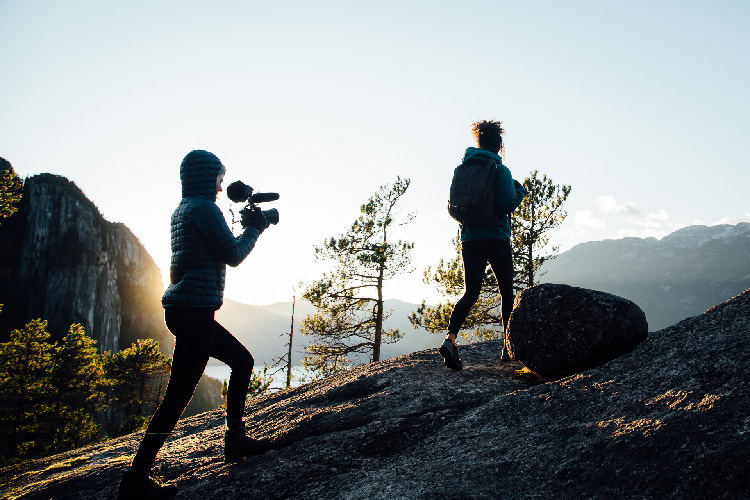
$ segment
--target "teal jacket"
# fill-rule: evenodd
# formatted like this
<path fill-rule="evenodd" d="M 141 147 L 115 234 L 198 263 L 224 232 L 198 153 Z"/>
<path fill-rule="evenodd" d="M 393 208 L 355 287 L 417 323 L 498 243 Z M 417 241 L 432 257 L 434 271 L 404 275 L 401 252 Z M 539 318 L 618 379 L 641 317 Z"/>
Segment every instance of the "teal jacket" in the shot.
<path fill-rule="evenodd" d="M 470 228 L 460 225 L 460 235 L 461 241 L 488 239 L 501 239 L 510 240 L 511 234 L 509 214 L 519 206 L 526 192 L 522 185 L 516 186 L 509 169 L 503 164 L 500 156 L 489 151 L 473 147 L 468 147 L 462 161 L 476 158 L 487 159 L 494 158 L 498 170 L 495 201 L 498 216 L 495 222 L 487 226 Z"/>

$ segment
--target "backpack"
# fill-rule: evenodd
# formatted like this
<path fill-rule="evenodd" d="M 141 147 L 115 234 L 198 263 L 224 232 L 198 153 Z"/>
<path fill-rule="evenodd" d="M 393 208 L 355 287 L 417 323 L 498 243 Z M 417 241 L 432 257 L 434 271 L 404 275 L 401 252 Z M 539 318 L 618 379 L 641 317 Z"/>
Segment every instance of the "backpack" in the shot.
<path fill-rule="evenodd" d="M 495 160 L 472 159 L 465 162 L 455 168 L 449 196 L 448 211 L 452 218 L 467 227 L 476 227 L 489 225 L 496 220 L 495 197 L 497 173 Z"/>

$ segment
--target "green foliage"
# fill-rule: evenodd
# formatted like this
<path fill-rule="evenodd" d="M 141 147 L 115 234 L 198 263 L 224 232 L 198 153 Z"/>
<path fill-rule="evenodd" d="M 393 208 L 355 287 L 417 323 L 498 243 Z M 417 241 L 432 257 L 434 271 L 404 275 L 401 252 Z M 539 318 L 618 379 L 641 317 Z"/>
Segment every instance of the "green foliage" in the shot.
<path fill-rule="evenodd" d="M 0 405 L 0 422 L 3 457 L 22 457 L 35 454 L 42 446 L 40 442 L 39 413 L 47 392 L 46 373 L 49 368 L 53 345 L 47 342 L 51 335 L 46 331 L 47 321 L 33 320 L 22 329 L 12 330 L 9 342 L 0 344 L 0 396 L 4 404 Z"/>
<path fill-rule="evenodd" d="M 253 371 L 247 393 L 248 397 L 251 399 L 262 395 L 271 390 L 269 389 L 273 381 L 273 377 L 268 374 L 268 367 L 264 367 L 261 373 Z M 226 379 L 225 379 L 222 386 L 221 393 L 222 398 L 226 398 L 228 389 L 228 384 Z"/>
<path fill-rule="evenodd" d="M 77 447 L 91 439 L 98 431 L 98 426 L 93 423 L 93 413 L 105 407 L 104 378 L 104 368 L 105 356 L 98 354 L 95 346 L 96 341 L 88 337 L 81 324 L 72 324 L 61 344 L 55 346 L 48 375 L 49 388 L 46 423 L 49 427 L 48 433 L 51 441 L 48 452 L 54 453 Z"/>
<path fill-rule="evenodd" d="M 9 217 L 18 210 L 17 206 L 21 199 L 22 195 L 20 191 L 22 186 L 22 182 L 10 164 L 5 162 L 6 169 L 1 169 L 0 178 L 0 220 Z"/>
<path fill-rule="evenodd" d="M 314 342 L 306 348 L 308 355 L 303 358 L 303 365 L 320 378 L 348 368 L 353 363 L 358 362 L 360 354 L 372 361 L 379 361 L 381 344 L 397 342 L 404 334 L 396 329 L 383 329 L 383 322 L 390 313 L 384 310 L 383 287 L 388 280 L 401 273 L 410 272 L 412 243 L 399 240 L 393 243 L 389 238 L 393 226 L 409 224 L 415 215 L 409 214 L 398 221 L 397 204 L 408 188 L 411 181 L 398 177 L 392 187 L 384 184 L 361 208 L 361 214 L 345 234 L 328 239 L 321 247 L 315 247 L 316 259 L 332 261 L 335 265 L 334 270 L 306 287 L 302 298 L 310 301 L 319 311 L 303 319 L 301 332 L 305 335 L 314 335 Z"/>
<path fill-rule="evenodd" d="M 111 429 L 109 435 L 113 438 L 129 434 L 143 430 L 145 430 L 150 422 L 151 416 L 139 415 L 126 415 L 121 423 Z"/>
<path fill-rule="evenodd" d="M 515 273 L 514 288 L 519 291 L 538 283 L 541 267 L 544 262 L 556 256 L 559 246 L 553 246 L 547 254 L 539 255 L 547 246 L 549 241 L 549 231 L 562 223 L 568 214 L 562 209 L 562 205 L 567 199 L 571 190 L 571 185 L 556 185 L 545 174 L 539 179 L 539 172 L 535 169 L 524 181 L 523 185 L 527 193 L 521 204 L 511 215 L 512 244 Z"/>
<path fill-rule="evenodd" d="M 60 344 L 48 342 L 50 335 L 46 330 L 47 321 L 33 320 L 22 329 L 13 331 L 9 342 L 0 344 L 0 397 L 4 403 L 0 408 L 0 444 L 3 460 L 30 458 L 74 448 L 90 441 L 99 431 L 91 413 L 104 407 L 103 357 L 97 354 L 94 341 L 86 336 L 81 325 L 73 324 Z"/>
<path fill-rule="evenodd" d="M 549 243 L 549 231 L 563 222 L 567 214 L 561 207 L 571 191 L 571 187 L 554 185 L 545 174 L 539 179 L 539 172 L 535 170 L 524 181 L 523 185 L 527 192 L 520 206 L 511 214 L 512 250 L 514 266 L 514 290 L 519 291 L 538 282 L 542 264 L 555 256 L 559 247 L 552 247 L 549 254 L 538 255 Z M 454 305 L 464 292 L 464 283 L 460 241 L 458 236 L 453 240 L 456 253 L 447 263 L 442 259 L 434 270 L 430 267 L 425 268 L 423 281 L 427 284 L 434 286 L 447 301 L 430 308 L 425 302 L 408 317 L 415 328 L 422 327 L 433 333 L 446 332 Z M 500 308 L 501 303 L 496 279 L 488 264 L 479 297 L 462 326 L 461 335 L 468 341 L 495 339 L 503 329 Z"/>
<path fill-rule="evenodd" d="M 442 258 L 434 270 L 429 266 L 424 270 L 423 279 L 424 283 L 436 287 L 442 296 L 451 300 L 433 307 L 428 307 L 424 301 L 417 310 L 410 314 L 409 319 L 414 328 L 421 327 L 432 333 L 445 333 L 456 301 L 464 293 L 464 282 L 460 240 L 458 235 L 453 239 L 456 255 L 446 263 Z M 469 342 L 494 339 L 498 337 L 502 323 L 497 281 L 489 266 L 486 267 L 479 298 L 470 311 L 462 326 L 461 336 Z"/>
<path fill-rule="evenodd" d="M 252 398 L 260 396 L 269 391 L 273 380 L 271 376 L 268 375 L 268 367 L 264 366 L 262 372 L 258 373 L 253 371 L 247 393 L 249 398 Z"/>
<path fill-rule="evenodd" d="M 120 428 L 115 434 L 126 433 L 133 427 L 133 422 L 137 421 L 144 425 L 144 418 L 152 412 L 159 403 L 161 399 L 170 368 L 170 362 L 159 350 L 159 343 L 152 339 L 139 339 L 131 347 L 117 352 L 106 364 L 106 375 L 110 382 L 109 395 L 113 411 L 121 414 L 122 420 L 126 422 L 128 429 Z"/>
<path fill-rule="evenodd" d="M 21 190 L 22 186 L 22 182 L 15 172 L 11 164 L 4 159 L 0 157 L 0 221 L 13 215 L 17 210 L 22 197 Z M 1 314 L 3 305 L 0 303 L 0 312 Z"/>

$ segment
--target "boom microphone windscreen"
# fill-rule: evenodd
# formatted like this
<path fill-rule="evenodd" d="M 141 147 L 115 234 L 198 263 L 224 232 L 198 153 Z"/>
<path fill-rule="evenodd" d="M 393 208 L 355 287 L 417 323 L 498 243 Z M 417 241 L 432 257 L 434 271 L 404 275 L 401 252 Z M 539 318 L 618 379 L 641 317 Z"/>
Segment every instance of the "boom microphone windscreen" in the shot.
<path fill-rule="evenodd" d="M 241 181 L 238 180 L 229 184 L 226 191 L 227 193 L 227 197 L 232 201 L 237 203 L 246 201 L 252 192 L 252 188 Z"/>
<path fill-rule="evenodd" d="M 265 202 L 274 201 L 279 199 L 279 193 L 267 192 L 269 193 L 254 193 L 252 196 L 252 203 L 260 203 Z"/>

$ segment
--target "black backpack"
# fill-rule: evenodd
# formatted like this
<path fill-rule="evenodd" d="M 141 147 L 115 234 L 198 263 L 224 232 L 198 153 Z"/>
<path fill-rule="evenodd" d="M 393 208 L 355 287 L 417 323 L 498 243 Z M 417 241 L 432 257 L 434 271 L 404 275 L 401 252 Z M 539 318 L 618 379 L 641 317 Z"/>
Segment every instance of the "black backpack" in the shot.
<path fill-rule="evenodd" d="M 450 190 L 448 209 L 450 216 L 461 224 L 468 227 L 475 227 L 486 226 L 494 222 L 497 216 L 495 206 L 495 197 L 497 172 L 495 160 L 473 159 L 465 162 L 455 168 Z"/>

